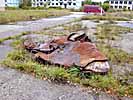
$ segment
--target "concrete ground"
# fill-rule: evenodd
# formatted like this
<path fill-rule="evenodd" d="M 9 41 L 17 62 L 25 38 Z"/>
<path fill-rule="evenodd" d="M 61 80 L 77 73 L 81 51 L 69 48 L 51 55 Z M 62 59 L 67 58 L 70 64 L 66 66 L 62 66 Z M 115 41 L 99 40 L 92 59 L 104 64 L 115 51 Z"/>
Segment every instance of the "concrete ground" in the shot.
<path fill-rule="evenodd" d="M 91 89 L 87 89 L 83 87 L 79 86 L 70 85 L 62 84 L 56 84 L 43 80 L 37 79 L 27 74 L 22 73 L 13 69 L 7 68 L 1 65 L 0 68 L 0 100 L 119 100 L 119 98 L 115 96 L 109 95 L 103 92 L 99 92 L 97 93 L 92 91 L 94 90 Z M 73 20 L 76 18 L 79 18 L 85 14 L 75 13 L 71 15 L 58 18 L 44 19 L 39 20 L 31 22 L 20 22 L 16 25 L 23 25 L 23 27 L 17 28 L 4 29 L 4 30 L 0 32 L 0 38 L 3 38 L 19 34 L 22 32 L 29 31 L 35 31 L 48 27 L 52 27 L 56 25 L 63 24 L 64 24 Z M 12 49 L 9 44 L 12 41 L 10 40 L 9 40 L 0 45 L 0 60 L 2 60 L 6 57 L 7 53 L 11 51 Z M 125 97 L 123 98 L 120 99 L 122 100 L 133 100 L 133 99 Z M 1 25 L 0 27 L 1 29 Z"/>

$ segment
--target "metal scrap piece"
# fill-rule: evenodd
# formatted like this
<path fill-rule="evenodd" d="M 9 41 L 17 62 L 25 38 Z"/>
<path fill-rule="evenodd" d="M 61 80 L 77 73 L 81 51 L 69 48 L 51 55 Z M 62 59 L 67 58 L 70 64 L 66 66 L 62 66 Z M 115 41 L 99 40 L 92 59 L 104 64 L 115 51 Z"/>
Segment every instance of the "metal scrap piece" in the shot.
<path fill-rule="evenodd" d="M 72 35 L 57 38 L 42 44 L 41 44 L 38 46 L 31 42 L 30 44 L 30 42 L 26 44 L 24 43 L 26 49 L 36 50 L 35 57 L 37 58 L 41 58 L 43 61 L 48 62 L 52 64 L 56 64 L 65 66 L 66 67 L 70 67 L 74 65 L 79 66 L 80 66 L 81 70 L 86 72 L 89 71 L 102 73 L 103 72 L 109 72 L 107 71 L 111 68 L 110 67 L 107 60 L 108 60 L 105 55 L 98 50 L 95 45 L 96 44 L 91 43 L 88 38 L 85 34 L 79 34 L 72 33 L 74 34 L 70 34 Z"/>

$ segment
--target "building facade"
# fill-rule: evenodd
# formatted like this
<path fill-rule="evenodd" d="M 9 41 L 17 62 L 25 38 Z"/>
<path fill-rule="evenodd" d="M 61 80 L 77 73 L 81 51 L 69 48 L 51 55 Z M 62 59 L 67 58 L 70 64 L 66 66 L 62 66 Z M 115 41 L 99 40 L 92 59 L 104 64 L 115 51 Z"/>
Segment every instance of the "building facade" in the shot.
<path fill-rule="evenodd" d="M 5 9 L 5 0 L 0 0 L 0 11 L 4 11 Z"/>
<path fill-rule="evenodd" d="M 85 0 L 32 0 L 32 7 L 45 7 L 43 6 L 52 7 L 58 7 L 72 9 L 80 9 L 82 6 L 82 2 Z"/>
<path fill-rule="evenodd" d="M 109 0 L 110 8 L 117 9 L 122 9 L 133 10 L 133 0 Z"/>
<path fill-rule="evenodd" d="M 21 0 L 5 0 L 5 6 L 8 7 L 19 7 Z"/>

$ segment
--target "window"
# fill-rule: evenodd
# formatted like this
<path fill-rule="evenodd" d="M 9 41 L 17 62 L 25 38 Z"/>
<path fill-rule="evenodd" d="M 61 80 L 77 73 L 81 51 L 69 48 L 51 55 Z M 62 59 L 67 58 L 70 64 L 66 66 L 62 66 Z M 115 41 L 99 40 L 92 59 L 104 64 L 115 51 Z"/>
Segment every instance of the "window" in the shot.
<path fill-rule="evenodd" d="M 122 7 L 123 6 L 119 6 L 120 10 Z"/>
<path fill-rule="evenodd" d="M 115 3 L 113 2 L 115 1 L 111 1 L 111 4 Z"/>
<path fill-rule="evenodd" d="M 118 4 L 118 1 L 115 1 L 115 4 Z"/>
<path fill-rule="evenodd" d="M 43 5 L 43 3 L 40 3 L 40 5 Z"/>
<path fill-rule="evenodd" d="M 60 2 L 60 6 L 61 5 L 64 3 Z"/>
<path fill-rule="evenodd" d="M 117 8 L 117 6 L 114 7 Z"/>
<path fill-rule="evenodd" d="M 129 1 L 129 4 L 132 4 L 132 1 Z"/>
<path fill-rule="evenodd" d="M 76 5 L 76 3 L 73 3 L 73 5 Z"/>
<path fill-rule="evenodd" d="M 128 7 L 128 10 L 130 10 L 130 7 Z"/>
<path fill-rule="evenodd" d="M 128 7 L 124 6 L 124 10 L 125 9 Z"/>
<path fill-rule="evenodd" d="M 124 1 L 124 4 L 127 4 L 127 1 Z"/>
<path fill-rule="evenodd" d="M 58 3 L 55 4 L 58 5 Z"/>
<path fill-rule="evenodd" d="M 51 4 L 54 5 L 54 3 Z"/>
<path fill-rule="evenodd" d="M 70 5 L 71 5 L 71 2 L 67 3 Z"/>
<path fill-rule="evenodd" d="M 124 3 L 122 2 L 124 1 L 120 1 L 120 4 Z"/>

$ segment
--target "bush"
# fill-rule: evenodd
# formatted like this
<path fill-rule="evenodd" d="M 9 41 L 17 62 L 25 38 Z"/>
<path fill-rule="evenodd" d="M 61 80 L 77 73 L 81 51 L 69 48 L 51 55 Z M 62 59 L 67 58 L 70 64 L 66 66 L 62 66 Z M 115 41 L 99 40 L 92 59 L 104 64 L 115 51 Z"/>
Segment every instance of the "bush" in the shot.
<path fill-rule="evenodd" d="M 102 6 L 102 8 L 106 11 L 110 10 L 109 9 L 109 4 L 108 3 L 104 3 Z"/>

